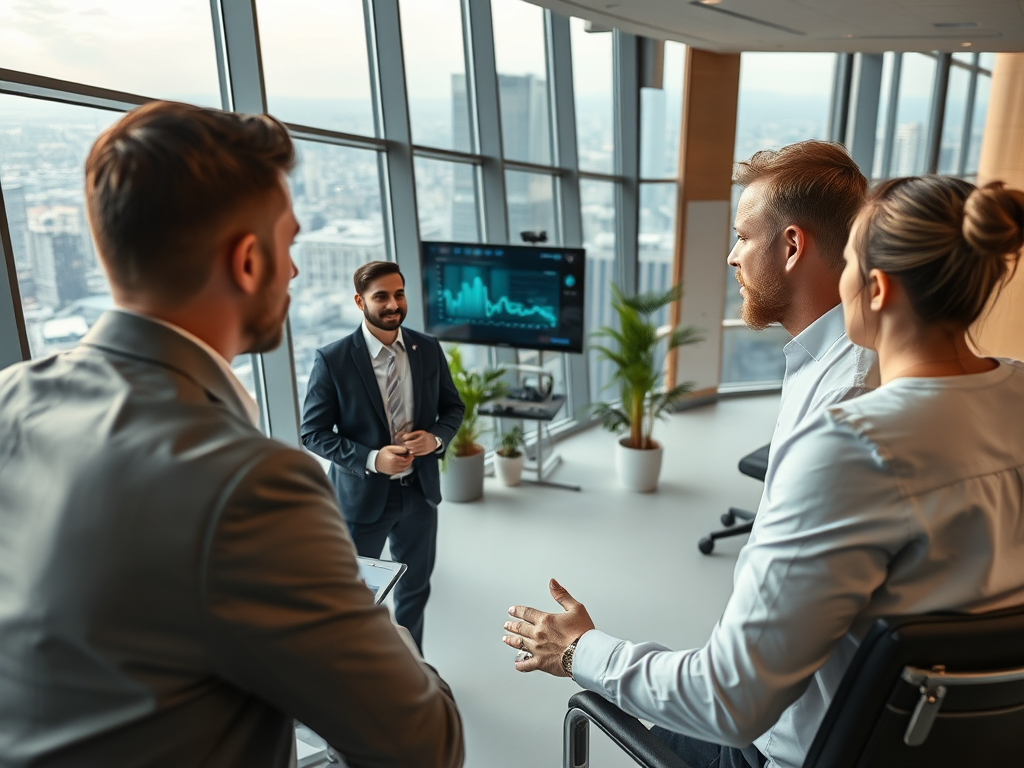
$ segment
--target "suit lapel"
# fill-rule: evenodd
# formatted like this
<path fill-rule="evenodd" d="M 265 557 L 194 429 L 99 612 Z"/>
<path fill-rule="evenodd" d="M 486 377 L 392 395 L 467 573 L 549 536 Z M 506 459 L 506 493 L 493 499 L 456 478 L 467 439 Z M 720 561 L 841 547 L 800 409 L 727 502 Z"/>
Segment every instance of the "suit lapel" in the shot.
<path fill-rule="evenodd" d="M 226 409 L 245 421 L 251 423 L 249 414 L 222 370 L 207 352 L 180 334 L 156 322 L 135 314 L 117 311 L 110 311 L 103 314 L 82 340 L 82 345 L 93 346 L 157 364 L 176 371 L 201 386 L 210 398 L 223 404 Z"/>
<path fill-rule="evenodd" d="M 414 408 L 413 423 L 413 429 L 417 429 L 420 422 L 421 403 L 423 390 L 422 381 L 422 364 L 420 344 L 416 338 L 407 330 L 403 329 L 403 337 L 413 385 Z"/>
<path fill-rule="evenodd" d="M 371 403 L 386 429 L 390 434 L 390 429 L 378 383 L 373 368 L 369 352 L 362 334 L 361 326 L 355 332 L 352 337 L 351 356 L 356 369 L 361 377 Z"/>

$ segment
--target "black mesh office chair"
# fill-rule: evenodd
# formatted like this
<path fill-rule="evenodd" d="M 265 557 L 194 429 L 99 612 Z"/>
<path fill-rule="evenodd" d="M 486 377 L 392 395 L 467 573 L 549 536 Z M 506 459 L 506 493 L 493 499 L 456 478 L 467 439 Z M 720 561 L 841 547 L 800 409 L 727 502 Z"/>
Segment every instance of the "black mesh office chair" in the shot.
<path fill-rule="evenodd" d="M 714 548 L 714 542 L 718 539 L 747 534 L 751 531 L 755 513 L 732 506 L 721 518 L 724 529 L 710 533 L 707 537 L 701 539 L 698 544 L 699 550 L 704 554 L 710 554 Z M 766 475 L 770 445 L 766 445 L 742 458 L 738 465 L 740 472 L 763 482 Z M 742 525 L 734 526 L 737 518 L 748 521 Z"/>
<path fill-rule="evenodd" d="M 993 613 L 976 615 L 931 615 L 879 620 L 859 648 L 822 723 L 804 763 L 804 768 L 953 768 L 1022 765 L 1024 755 L 1024 606 Z M 583 692 L 570 698 L 564 733 L 564 768 L 588 768 L 589 722 L 593 722 L 640 765 L 649 768 L 689 768 L 638 721 L 593 692 Z"/>

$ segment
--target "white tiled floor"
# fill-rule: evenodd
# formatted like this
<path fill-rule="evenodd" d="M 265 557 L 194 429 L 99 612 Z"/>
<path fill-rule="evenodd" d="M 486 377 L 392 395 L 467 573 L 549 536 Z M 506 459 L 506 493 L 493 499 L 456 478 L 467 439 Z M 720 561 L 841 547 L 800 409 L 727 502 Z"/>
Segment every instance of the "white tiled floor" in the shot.
<path fill-rule="evenodd" d="M 673 416 L 655 430 L 666 449 L 658 493 L 634 494 L 618 489 L 613 466 L 613 436 L 595 428 L 558 444 L 564 462 L 553 478 L 582 485 L 581 493 L 527 486 L 507 489 L 489 477 L 483 501 L 467 504 L 441 503 L 437 565 L 426 620 L 425 653 L 453 688 L 465 722 L 468 768 L 552 767 L 561 765 L 561 729 L 567 698 L 579 689 L 568 680 L 514 672 L 512 651 L 500 641 L 507 607 L 515 602 L 555 610 L 545 584 L 553 576 L 586 605 L 599 629 L 632 640 L 654 640 L 677 649 L 703 644 L 730 592 L 732 568 L 743 538 L 723 541 L 709 558 L 698 553 L 697 539 L 719 526 L 718 517 L 729 505 L 756 508 L 762 485 L 741 475 L 735 467 L 740 457 L 769 441 L 774 426 L 778 396 L 729 399 Z M 594 768 L 616 768 L 633 764 L 592 734 Z"/>

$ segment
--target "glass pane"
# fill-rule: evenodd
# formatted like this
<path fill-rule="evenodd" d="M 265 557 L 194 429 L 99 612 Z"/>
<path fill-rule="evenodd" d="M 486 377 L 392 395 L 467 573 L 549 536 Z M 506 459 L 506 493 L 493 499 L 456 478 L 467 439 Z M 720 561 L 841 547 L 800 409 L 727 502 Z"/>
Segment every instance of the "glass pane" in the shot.
<path fill-rule="evenodd" d="M 556 225 L 555 202 L 555 177 L 544 174 L 514 171 L 506 171 L 506 192 L 509 228 L 509 241 L 513 243 L 524 242 L 521 238 L 521 232 L 546 233 L 548 244 L 560 244 L 560 234 Z"/>
<path fill-rule="evenodd" d="M 0 68 L 7 68 L 137 94 L 219 107 L 221 103 L 209 0 L 167 0 L 159 3 L 134 0 L 106 0 L 84 3 L 79 0 L 49 0 L 45 2 L 0 2 Z"/>
<path fill-rule="evenodd" d="M 890 172 L 890 176 L 897 177 L 919 174 L 925 172 L 927 136 L 930 122 L 930 113 L 936 69 L 936 59 L 918 53 L 905 53 L 902 58 L 896 126 Z"/>
<path fill-rule="evenodd" d="M 540 7 L 518 0 L 492 0 L 492 12 L 501 115 L 503 150 L 506 159 L 551 165 L 552 159 L 551 134 L 548 101 L 546 53 L 543 11 Z"/>
<path fill-rule="evenodd" d="M 979 66 L 991 71 L 995 63 L 995 53 L 981 53 L 979 57 Z"/>
<path fill-rule="evenodd" d="M 963 63 L 971 65 L 974 63 L 974 59 L 977 54 L 965 52 L 958 52 L 952 54 L 952 58 L 957 61 L 963 62 Z"/>
<path fill-rule="evenodd" d="M 614 199 L 615 183 L 582 179 L 580 185 L 583 232 L 583 245 L 586 251 L 587 291 L 586 309 L 588 334 L 601 326 L 615 325 L 615 315 L 611 306 L 610 283 L 617 282 L 616 265 L 616 223 Z M 599 362 L 595 352 L 588 352 L 588 361 L 590 376 L 590 398 L 592 402 L 618 398 L 618 393 L 605 388 L 610 379 L 612 370 L 610 362 Z"/>
<path fill-rule="evenodd" d="M 640 210 L 638 248 L 639 266 L 638 284 L 640 292 L 665 291 L 672 285 L 672 270 L 675 245 L 675 231 L 677 188 L 675 183 L 646 184 L 640 185 Z M 654 318 L 659 326 L 669 323 L 669 308 L 665 307 Z M 699 286 L 692 286 L 695 291 Z"/>
<path fill-rule="evenodd" d="M 76 346 L 103 311 L 113 306 L 110 290 L 89 235 L 84 209 L 84 161 L 97 135 L 121 116 L 115 113 L 0 94 L 0 178 L 10 227 L 14 256 L 31 356 L 40 357 Z"/>
<path fill-rule="evenodd" d="M 728 385 L 761 383 L 770 384 L 780 383 L 785 372 L 785 360 L 783 348 L 792 338 L 781 326 L 772 326 L 762 331 L 754 331 L 742 326 L 723 328 L 723 340 L 721 385 Z"/>
<path fill-rule="evenodd" d="M 942 174 L 953 174 L 957 173 L 962 140 L 964 118 L 967 107 L 967 100 L 970 81 L 970 71 L 958 66 L 951 66 L 950 68 L 945 111 L 937 173 Z"/>
<path fill-rule="evenodd" d="M 83 165 L 96 136 L 121 117 L 116 113 L 0 94 L 0 178 L 11 234 L 18 280 L 31 356 L 40 357 L 75 347 L 104 311 L 114 306 L 110 290 L 90 236 L 85 218 Z M 251 356 L 241 355 L 231 365 L 251 396 L 256 397 Z"/>
<path fill-rule="evenodd" d="M 475 242 L 479 240 L 476 167 L 468 164 L 446 162 L 417 157 L 415 163 L 417 203 L 419 215 L 420 235 L 422 240 L 443 240 Z"/>
<path fill-rule="evenodd" d="M 967 158 L 966 169 L 966 174 L 977 174 L 982 142 L 987 114 L 991 85 L 991 76 L 979 73 L 976 84 L 975 101 L 973 107 L 972 123 L 969 149 Z"/>
<path fill-rule="evenodd" d="M 884 158 L 885 136 L 891 95 L 895 54 L 887 51 L 883 56 L 883 67 L 881 80 L 878 113 L 876 125 L 876 139 L 872 173 L 872 178 L 881 178 L 884 174 L 882 166 Z"/>
<path fill-rule="evenodd" d="M 611 31 L 587 32 L 585 20 L 572 18 L 570 24 L 579 169 L 611 174 L 614 168 L 613 109 L 613 56 Z"/>
<path fill-rule="evenodd" d="M 280 119 L 294 123 L 355 134 L 375 136 L 363 7 L 362 0 L 306 0 L 298 4 L 283 0 L 256 0 L 264 77 L 269 111 Z"/>
<path fill-rule="evenodd" d="M 363 319 L 354 302 L 353 271 L 365 262 L 389 259 L 385 244 L 377 152 L 301 141 L 297 143 L 300 162 L 291 179 L 294 206 L 301 230 L 292 248 L 292 257 L 300 273 L 291 285 L 292 300 L 290 315 L 299 405 L 303 403 L 316 349 L 351 333 Z"/>
<path fill-rule="evenodd" d="M 663 85 L 662 89 L 640 88 L 641 129 L 641 178 L 676 178 L 678 171 L 678 154 L 680 134 L 685 60 L 685 45 L 670 41 L 665 43 Z"/>
<path fill-rule="evenodd" d="M 465 50 L 463 39 L 462 12 L 459 0 L 401 0 L 400 5 L 403 50 L 413 143 L 469 152 L 473 151 L 466 85 Z"/>
<path fill-rule="evenodd" d="M 828 139 L 828 120 L 836 55 L 829 53 L 742 53 L 741 60 L 735 160 L 743 160 L 762 149 L 775 148 L 806 139 Z"/>

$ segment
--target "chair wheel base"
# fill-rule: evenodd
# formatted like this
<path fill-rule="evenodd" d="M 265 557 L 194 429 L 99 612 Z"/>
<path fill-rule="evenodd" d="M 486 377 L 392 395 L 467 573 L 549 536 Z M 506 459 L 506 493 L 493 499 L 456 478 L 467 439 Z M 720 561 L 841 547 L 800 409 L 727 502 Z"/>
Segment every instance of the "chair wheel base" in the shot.
<path fill-rule="evenodd" d="M 714 540 L 708 537 L 707 537 L 700 540 L 698 544 L 699 549 L 701 553 L 707 555 L 712 553 L 714 549 Z"/>
<path fill-rule="evenodd" d="M 736 521 L 735 515 L 731 512 L 728 512 L 721 515 L 720 520 L 724 527 L 730 527 L 734 525 Z"/>

